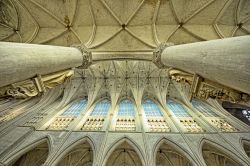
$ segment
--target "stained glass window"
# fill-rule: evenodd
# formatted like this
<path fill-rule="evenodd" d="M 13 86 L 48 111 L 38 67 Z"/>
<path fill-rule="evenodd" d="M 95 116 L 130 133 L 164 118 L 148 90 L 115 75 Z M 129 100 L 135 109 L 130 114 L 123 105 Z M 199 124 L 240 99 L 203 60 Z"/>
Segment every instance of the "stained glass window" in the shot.
<path fill-rule="evenodd" d="M 250 120 L 250 110 L 246 109 L 244 110 L 242 110 L 242 114 L 248 119 L 249 122 Z"/>
<path fill-rule="evenodd" d="M 212 110 L 211 106 L 210 106 L 207 104 L 199 100 L 195 99 L 193 99 L 192 102 L 193 106 L 205 116 L 208 117 L 220 117 Z"/>
<path fill-rule="evenodd" d="M 87 103 L 87 101 L 88 100 L 84 99 L 82 100 L 81 100 L 78 102 L 72 104 L 67 110 L 63 112 L 62 116 L 78 116 L 81 112 L 85 110 L 86 109 L 84 109 Z"/>
<path fill-rule="evenodd" d="M 169 109 L 170 107 L 170 109 L 176 117 L 191 117 L 190 115 L 187 111 L 185 107 L 181 104 L 172 100 L 167 100 L 167 105 Z"/>
<path fill-rule="evenodd" d="M 147 117 L 157 117 L 162 116 L 162 114 L 158 106 L 151 100 L 147 99 L 143 104 L 144 111 Z"/>
<path fill-rule="evenodd" d="M 97 103 L 95 107 L 90 116 L 106 116 L 108 113 L 110 106 L 110 101 L 106 99 L 103 100 Z"/>
<path fill-rule="evenodd" d="M 119 105 L 118 116 L 133 116 L 135 115 L 134 106 L 134 105 L 130 100 L 126 99 L 124 100 L 122 100 Z"/>

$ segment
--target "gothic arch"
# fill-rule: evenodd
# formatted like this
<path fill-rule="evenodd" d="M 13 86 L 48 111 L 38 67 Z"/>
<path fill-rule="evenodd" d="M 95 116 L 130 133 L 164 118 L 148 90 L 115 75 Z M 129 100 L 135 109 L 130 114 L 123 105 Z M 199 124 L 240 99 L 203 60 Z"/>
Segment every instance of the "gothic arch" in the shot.
<path fill-rule="evenodd" d="M 90 137 L 86 136 L 86 137 L 78 139 L 66 147 L 64 149 L 60 155 L 56 157 L 56 159 L 53 163 L 53 165 L 59 165 L 57 166 L 66 165 L 71 165 L 68 163 L 74 163 L 76 166 L 76 163 L 80 163 L 84 166 L 89 166 L 93 165 L 93 163 L 95 156 L 95 147 L 93 142 Z M 69 159 L 70 158 L 72 159 Z"/>
<path fill-rule="evenodd" d="M 131 89 L 129 89 L 127 94 L 122 94 L 123 90 L 121 91 L 118 98 L 117 103 L 119 103 L 123 100 L 126 99 L 131 100 L 134 104 L 135 102 L 135 98 L 134 94 L 133 94 Z"/>
<path fill-rule="evenodd" d="M 162 106 L 162 104 L 157 98 L 151 97 L 143 97 L 142 100 L 141 105 L 142 103 L 142 107 L 143 107 L 143 103 L 147 100 L 151 100 L 153 102 L 157 105 L 157 108 L 158 106 L 161 112 L 165 111 L 165 108 L 163 104 Z"/>
<path fill-rule="evenodd" d="M 188 114 L 190 112 L 194 112 L 193 108 L 191 108 L 184 102 L 178 99 L 172 98 L 168 98 L 167 97 L 166 102 L 169 100 L 171 100 L 177 103 L 182 105 L 186 110 L 187 108 Z"/>
<path fill-rule="evenodd" d="M 104 100 L 108 100 L 110 103 L 110 105 L 112 105 L 111 96 L 103 96 L 105 97 L 100 97 L 95 99 L 90 105 L 89 107 L 92 107 L 92 105 L 94 109 L 95 105 Z"/>
<path fill-rule="evenodd" d="M 174 166 L 178 166 L 179 163 L 180 165 L 181 166 L 187 166 L 196 165 L 195 160 L 192 159 L 191 155 L 187 154 L 189 153 L 175 143 L 165 138 L 163 138 L 159 140 L 154 147 L 154 158 L 153 160 L 156 166 L 160 165 L 169 166 L 167 165 Z"/>
<path fill-rule="evenodd" d="M 220 145 L 213 141 L 203 138 L 201 141 L 201 143 L 199 149 L 201 155 L 202 155 L 204 162 L 208 166 L 237 166 L 242 165 L 242 161 L 238 156 L 228 149 Z"/>
<path fill-rule="evenodd" d="M 6 163 L 8 165 L 17 165 L 21 166 L 35 165 L 41 165 L 45 162 L 49 155 L 49 153 L 51 150 L 50 142 L 51 142 L 49 137 L 45 137 L 38 140 L 33 141 L 33 142 L 17 151 L 12 157 L 10 157 Z"/>
<path fill-rule="evenodd" d="M 136 143 L 130 139 L 126 137 L 124 137 L 109 146 L 109 150 L 107 152 L 104 156 L 106 156 L 103 161 L 102 164 L 104 166 L 118 166 L 122 164 L 124 165 L 122 166 L 144 166 L 145 164 L 145 162 L 142 151 Z M 126 163 L 124 159 L 124 161 L 119 160 L 119 159 L 121 156 L 126 158 Z"/>
<path fill-rule="evenodd" d="M 134 105 L 136 108 L 136 103 L 134 98 L 129 96 L 124 96 L 120 98 L 119 98 L 117 102 L 117 106 L 119 106 L 119 105 L 123 100 L 127 100 L 131 101 Z"/>
<path fill-rule="evenodd" d="M 250 158 L 250 140 L 245 139 L 241 139 L 241 144 L 244 151 L 249 158 Z"/>

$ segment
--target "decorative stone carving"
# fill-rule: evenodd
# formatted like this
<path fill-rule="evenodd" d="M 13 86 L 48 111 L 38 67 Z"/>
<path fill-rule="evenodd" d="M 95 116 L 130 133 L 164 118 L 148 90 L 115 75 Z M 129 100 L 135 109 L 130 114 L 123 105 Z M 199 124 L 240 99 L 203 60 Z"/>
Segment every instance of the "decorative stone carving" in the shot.
<path fill-rule="evenodd" d="M 66 81 L 66 80 L 74 75 L 74 71 L 72 70 L 65 70 L 67 71 L 63 71 L 51 74 L 46 75 L 41 77 L 41 81 L 44 87 L 48 89 L 54 88 L 55 87 L 61 84 Z"/>
<path fill-rule="evenodd" d="M 71 47 L 75 47 L 77 48 L 81 51 L 83 59 L 82 62 L 82 66 L 78 67 L 78 68 L 82 69 L 86 69 L 91 65 L 92 61 L 92 54 L 88 49 L 86 46 L 82 45 L 74 45 Z"/>
<path fill-rule="evenodd" d="M 116 125 L 115 130 L 118 131 L 135 131 L 136 129 L 135 119 L 133 118 L 129 118 L 123 117 L 125 118 L 118 118 L 116 122 Z"/>
<path fill-rule="evenodd" d="M 171 79 L 177 81 L 175 82 L 180 82 L 189 83 L 187 84 L 191 85 L 193 80 L 193 75 L 189 73 L 179 70 L 171 68 L 171 69 L 168 70 L 168 74 L 170 78 Z"/>
<path fill-rule="evenodd" d="M 202 132 L 206 131 L 204 130 L 198 125 L 196 121 L 192 119 L 191 121 L 191 119 L 187 120 L 188 119 L 183 119 L 181 120 L 180 121 L 180 122 L 187 131 L 188 132 Z"/>
<path fill-rule="evenodd" d="M 57 117 L 49 126 L 47 129 L 50 130 L 63 130 L 67 129 L 70 124 L 75 118 L 76 117 L 68 116 L 70 117 L 64 116 L 66 117 L 60 116 L 62 117 Z"/>
<path fill-rule="evenodd" d="M 89 117 L 82 127 L 81 130 L 90 131 L 100 131 L 102 129 L 104 122 L 105 118 L 103 117 Z"/>
<path fill-rule="evenodd" d="M 190 100 L 194 97 L 196 97 L 203 100 L 207 100 L 209 98 L 218 99 L 224 101 L 228 101 L 234 103 L 244 102 L 248 102 L 250 97 L 249 95 L 217 83 L 204 78 L 196 74 L 192 74 L 176 69 L 169 69 L 168 72 L 170 79 L 177 81 L 175 82 L 183 83 L 187 83 L 191 85 L 190 92 Z"/>
<path fill-rule="evenodd" d="M 39 75 L 34 78 L 33 78 L 23 81 L 2 87 L 1 89 L 0 87 L 0 97 L 7 97 L 20 98 L 24 98 L 36 96 L 41 93 L 47 92 L 46 91 L 47 89 L 51 89 L 64 82 L 74 74 L 74 71 L 70 69 L 68 70 L 62 71 L 42 76 Z"/>
<path fill-rule="evenodd" d="M 163 117 L 155 117 L 153 118 L 148 118 L 147 121 L 149 128 L 151 132 L 170 132 L 170 129 L 166 121 Z"/>
<path fill-rule="evenodd" d="M 211 123 L 214 125 L 223 132 L 232 132 L 239 131 L 224 120 L 222 119 L 214 119 L 210 121 L 212 122 Z"/>
<path fill-rule="evenodd" d="M 161 61 L 161 55 L 164 49 L 170 46 L 171 46 L 175 45 L 173 43 L 163 42 L 165 43 L 161 43 L 153 52 L 153 61 L 152 59 L 153 63 L 154 63 L 160 68 L 165 68 L 165 66 Z"/>
<path fill-rule="evenodd" d="M 246 102 L 249 100 L 249 95 L 238 91 L 233 89 L 211 81 L 203 78 L 197 75 L 194 75 L 193 83 L 191 87 L 191 97 L 189 98 L 196 97 L 205 100 L 206 100 L 209 98 L 218 99 L 224 101 L 228 101 L 233 103 Z"/>
<path fill-rule="evenodd" d="M 16 98 L 23 98 L 32 97 L 38 95 L 39 92 L 38 91 L 34 82 L 35 81 L 29 80 L 25 80 L 27 81 L 24 81 L 12 84 L 8 86 L 2 87 L 0 90 L 0 97 L 8 97 L 10 96 Z"/>

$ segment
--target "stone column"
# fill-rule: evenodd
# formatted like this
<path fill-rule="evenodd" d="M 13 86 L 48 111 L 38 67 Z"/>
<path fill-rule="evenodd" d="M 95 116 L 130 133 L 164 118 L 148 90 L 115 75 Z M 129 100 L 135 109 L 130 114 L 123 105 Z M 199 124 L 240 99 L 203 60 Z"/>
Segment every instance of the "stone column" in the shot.
<path fill-rule="evenodd" d="M 0 87 L 31 78 L 37 75 L 43 75 L 67 69 L 81 66 L 85 67 L 89 65 L 91 60 L 91 54 L 85 50 L 83 46 L 79 46 L 79 48 L 69 47 L 54 46 L 33 44 L 15 43 L 7 42 L 0 42 Z"/>
<path fill-rule="evenodd" d="M 168 43 L 160 45 L 160 46 L 154 53 L 154 61 L 158 66 L 163 67 L 170 67 L 182 70 L 193 74 L 197 74 L 205 78 L 218 83 L 237 90 L 243 92 L 250 94 L 250 36 L 240 36 L 242 37 L 237 37 L 215 40 L 186 44 L 173 46 L 173 45 Z"/>

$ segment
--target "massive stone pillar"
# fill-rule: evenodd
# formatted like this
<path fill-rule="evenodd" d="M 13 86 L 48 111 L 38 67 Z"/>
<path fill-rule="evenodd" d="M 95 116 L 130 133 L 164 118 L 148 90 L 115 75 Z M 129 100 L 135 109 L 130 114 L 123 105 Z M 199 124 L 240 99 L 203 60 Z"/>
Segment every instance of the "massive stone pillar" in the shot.
<path fill-rule="evenodd" d="M 0 42 L 0 87 L 11 84 L 16 82 L 25 80 L 36 76 L 37 75 L 44 75 L 50 73 L 61 71 L 67 69 L 81 66 L 85 67 L 89 65 L 91 58 L 90 54 L 82 47 L 77 48 L 73 47 L 69 47 L 53 46 L 46 45 L 28 44 L 18 43 Z"/>
<path fill-rule="evenodd" d="M 168 67 L 182 70 L 192 74 L 196 74 L 211 81 L 221 84 L 236 90 L 250 94 L 250 36 L 243 36 L 239 37 L 229 38 L 224 39 L 214 40 L 194 43 L 174 46 L 168 43 L 161 45 L 154 53 L 154 62 L 161 67 Z"/>
<path fill-rule="evenodd" d="M 16 43 L 0 42 L 0 97 L 8 97 L 21 98 L 32 97 L 42 93 L 46 92 L 47 89 L 50 89 L 64 82 L 74 74 L 74 70 L 71 68 L 78 67 L 87 68 L 91 62 L 91 53 L 86 50 L 84 46 L 70 47 L 65 47 L 42 45 L 28 44 Z"/>

